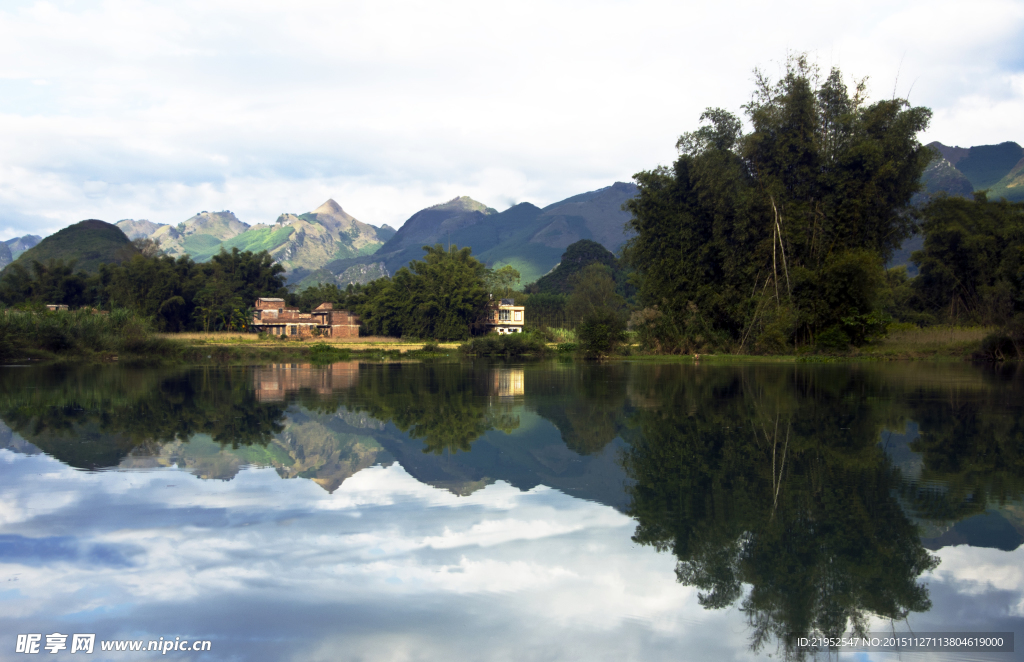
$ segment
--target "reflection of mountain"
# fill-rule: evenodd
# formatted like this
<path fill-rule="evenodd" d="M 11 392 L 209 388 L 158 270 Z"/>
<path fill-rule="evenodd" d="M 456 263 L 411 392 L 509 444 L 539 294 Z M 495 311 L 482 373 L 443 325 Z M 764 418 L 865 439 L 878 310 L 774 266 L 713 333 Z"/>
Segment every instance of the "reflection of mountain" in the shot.
<path fill-rule="evenodd" d="M 362 469 L 378 464 L 390 464 L 392 460 L 372 436 L 346 422 L 352 415 L 343 410 L 333 415 L 315 415 L 302 410 L 291 410 L 282 429 L 267 444 L 232 448 L 223 446 L 202 435 L 185 442 L 178 441 L 155 448 L 148 447 L 140 448 L 119 465 L 125 469 L 175 465 L 203 479 L 231 480 L 246 466 L 272 467 L 284 478 L 304 478 L 312 480 L 329 492 L 336 490 L 344 481 Z"/>

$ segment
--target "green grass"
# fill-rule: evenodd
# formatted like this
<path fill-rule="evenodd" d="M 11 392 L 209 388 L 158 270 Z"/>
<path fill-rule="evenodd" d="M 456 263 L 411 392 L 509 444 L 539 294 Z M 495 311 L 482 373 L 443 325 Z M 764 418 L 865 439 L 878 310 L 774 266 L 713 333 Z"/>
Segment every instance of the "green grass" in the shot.
<path fill-rule="evenodd" d="M 259 252 L 264 250 L 271 251 L 285 243 L 294 231 L 292 227 L 272 228 L 268 227 L 251 229 L 222 243 L 223 248 L 228 251 L 236 247 L 241 251 Z"/>
<path fill-rule="evenodd" d="M 892 329 L 885 339 L 875 344 L 860 348 L 854 352 L 855 356 L 866 358 L 898 359 L 903 358 L 941 358 L 962 359 L 967 358 L 980 347 L 981 341 L 997 329 L 993 327 L 972 326 L 968 327 L 940 325 L 922 328 L 913 327 Z"/>
<path fill-rule="evenodd" d="M 187 237 L 181 242 L 182 248 L 192 256 L 196 261 L 203 261 L 207 259 L 218 252 L 222 242 L 215 237 L 207 234 L 195 234 Z"/>

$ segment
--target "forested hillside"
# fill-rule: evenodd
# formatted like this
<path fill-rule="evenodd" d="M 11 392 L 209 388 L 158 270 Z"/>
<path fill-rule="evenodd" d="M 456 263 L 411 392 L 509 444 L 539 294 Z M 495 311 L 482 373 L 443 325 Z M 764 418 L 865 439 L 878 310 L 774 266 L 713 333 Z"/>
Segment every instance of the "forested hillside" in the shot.
<path fill-rule="evenodd" d="M 116 264 L 132 257 L 138 251 L 125 234 L 114 225 L 98 220 L 86 220 L 67 227 L 44 239 L 24 252 L 3 271 L 5 277 L 17 268 L 31 269 L 33 262 L 47 263 L 53 260 L 61 261 L 69 264 L 73 262 L 76 269 L 95 274 L 101 264 Z"/>

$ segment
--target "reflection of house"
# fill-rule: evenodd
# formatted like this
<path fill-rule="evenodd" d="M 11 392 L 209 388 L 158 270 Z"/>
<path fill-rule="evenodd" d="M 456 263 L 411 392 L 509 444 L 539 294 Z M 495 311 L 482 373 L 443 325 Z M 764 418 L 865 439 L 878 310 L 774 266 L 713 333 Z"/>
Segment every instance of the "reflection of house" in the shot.
<path fill-rule="evenodd" d="M 304 389 L 310 389 L 321 395 L 328 395 L 335 391 L 351 388 L 358 382 L 359 362 L 341 362 L 330 365 L 315 367 L 310 364 L 274 364 L 256 369 L 254 376 L 254 383 L 257 400 L 261 402 L 283 401 L 288 393 Z"/>
<path fill-rule="evenodd" d="M 501 299 L 496 302 L 491 302 L 487 323 L 488 331 L 496 331 L 501 334 L 522 332 L 525 321 L 525 308 L 521 306 L 514 306 L 514 299 Z"/>
<path fill-rule="evenodd" d="M 275 335 L 307 337 L 317 335 L 331 337 L 359 337 L 359 318 L 345 310 L 333 310 L 333 303 L 323 303 L 310 313 L 301 313 L 298 308 L 286 306 L 284 300 L 279 298 L 260 298 L 256 300 L 252 328 L 256 331 L 262 331 Z"/>
<path fill-rule="evenodd" d="M 525 392 L 524 384 L 525 378 L 524 370 L 520 369 L 500 369 L 494 371 L 492 394 L 496 395 L 500 398 L 513 398 L 517 396 L 523 396 Z"/>

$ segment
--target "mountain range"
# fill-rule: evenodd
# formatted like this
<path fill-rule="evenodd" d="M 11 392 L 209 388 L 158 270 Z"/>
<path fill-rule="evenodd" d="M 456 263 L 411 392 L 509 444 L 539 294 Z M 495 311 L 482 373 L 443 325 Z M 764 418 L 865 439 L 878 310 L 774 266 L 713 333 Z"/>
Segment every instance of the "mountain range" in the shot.
<path fill-rule="evenodd" d="M 0 269 L 2 269 L 15 260 L 27 250 L 37 245 L 43 239 L 39 236 L 30 234 L 21 237 L 17 237 L 0 242 Z"/>
<path fill-rule="evenodd" d="M 985 145 L 966 148 L 945 145 L 939 142 L 933 142 L 927 145 L 937 153 L 922 177 L 925 195 L 944 192 L 950 195 L 968 197 L 976 191 L 987 190 L 989 201 L 1004 198 L 1011 202 L 1024 202 L 1024 148 L 1015 142 L 1006 142 L 995 145 Z"/>
<path fill-rule="evenodd" d="M 320 283 L 332 283 L 342 287 L 387 276 L 423 255 L 422 246 L 437 244 L 471 247 L 475 256 L 494 268 L 509 264 L 521 272 L 521 285 L 536 280 L 557 265 L 566 247 L 582 239 L 591 239 L 616 252 L 628 238 L 623 229 L 630 216 L 621 205 L 636 194 L 636 186 L 620 182 L 595 191 L 581 194 L 542 208 L 523 202 L 501 212 L 465 196 L 426 208 L 412 215 L 397 231 L 386 225 L 379 228 L 357 221 L 332 199 L 307 214 L 283 214 L 272 224 L 247 225 L 229 211 L 202 212 L 175 226 L 131 219 L 120 220 L 116 225 L 131 239 L 148 238 L 158 241 L 162 250 L 170 256 L 189 255 L 197 261 L 207 260 L 221 249 L 266 250 L 287 269 L 289 286 L 298 290 Z"/>
<path fill-rule="evenodd" d="M 624 227 L 630 216 L 621 206 L 638 192 L 634 184 L 617 182 L 610 186 L 574 196 L 542 208 L 525 201 L 500 212 L 465 195 L 414 213 L 397 231 L 386 225 L 379 228 L 357 220 L 332 199 L 305 214 L 282 213 L 273 223 L 250 225 L 239 220 L 231 211 L 201 212 L 175 226 L 127 218 L 115 224 L 127 239 L 151 238 L 168 256 L 190 255 L 196 261 L 206 261 L 222 249 L 265 251 L 286 268 L 290 287 L 298 290 L 317 283 L 333 283 L 342 287 L 389 275 L 423 255 L 422 246 L 438 244 L 472 248 L 474 256 L 495 269 L 509 264 L 521 273 L 520 286 L 536 281 L 557 266 L 566 248 L 582 239 L 594 241 L 615 254 L 629 238 Z M 924 188 L 917 201 L 939 192 L 965 197 L 986 189 L 991 200 L 1024 201 L 1024 148 L 1014 142 L 963 148 L 932 142 L 935 157 L 921 178 Z M 44 241 L 33 234 L 0 242 L 0 269 L 23 255 L 27 259 L 58 255 L 79 260 L 79 266 L 92 268 L 101 255 L 91 241 L 84 241 L 91 253 L 77 256 L 74 244 L 63 239 L 44 251 L 31 251 Z M 115 251 L 123 242 L 115 237 L 108 248 Z M 908 254 L 917 246 L 908 244 L 904 253 Z M 103 236 L 110 240 L 110 231 L 103 228 Z"/>
<path fill-rule="evenodd" d="M 347 213 L 332 199 L 306 214 L 283 213 L 271 224 L 249 225 L 241 221 L 229 210 L 214 212 L 203 211 L 175 226 L 125 218 L 116 224 L 130 239 L 149 238 L 158 242 L 165 253 L 173 257 L 189 254 L 195 261 L 205 261 L 222 249 L 233 249 L 259 251 L 266 250 L 289 271 L 297 269 L 316 269 L 333 260 L 358 257 L 374 253 L 395 231 L 387 225 L 380 228 L 359 221 Z"/>
<path fill-rule="evenodd" d="M 535 281 L 557 265 L 565 248 L 581 239 L 592 239 L 615 253 L 628 239 L 624 226 L 631 216 L 621 206 L 637 193 L 636 185 L 618 182 L 610 186 L 574 196 L 541 208 L 527 202 L 517 204 L 501 212 L 465 196 L 419 211 L 407 220 L 393 236 L 371 256 L 325 263 L 321 276 L 341 274 L 356 264 L 382 263 L 390 274 L 423 255 L 422 246 L 438 244 L 472 248 L 474 256 L 495 269 L 509 264 L 521 273 L 521 285 Z M 297 274 L 304 279 L 312 274 Z"/>

